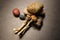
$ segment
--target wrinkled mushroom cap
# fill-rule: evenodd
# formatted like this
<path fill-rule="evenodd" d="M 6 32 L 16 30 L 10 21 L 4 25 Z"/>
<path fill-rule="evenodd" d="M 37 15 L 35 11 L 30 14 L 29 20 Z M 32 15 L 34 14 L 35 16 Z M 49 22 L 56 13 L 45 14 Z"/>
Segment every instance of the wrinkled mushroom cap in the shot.
<path fill-rule="evenodd" d="M 27 14 L 35 14 L 40 10 L 41 10 L 42 7 L 43 9 L 43 4 L 42 4 L 39 2 L 35 2 L 30 4 L 24 9 L 24 13 Z"/>

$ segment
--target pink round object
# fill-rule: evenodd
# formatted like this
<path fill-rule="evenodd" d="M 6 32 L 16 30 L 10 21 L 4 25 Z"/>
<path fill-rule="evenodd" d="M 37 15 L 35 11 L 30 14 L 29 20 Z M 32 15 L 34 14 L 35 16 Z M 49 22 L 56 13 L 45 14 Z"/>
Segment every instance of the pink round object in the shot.
<path fill-rule="evenodd" d="M 19 17 L 20 13 L 19 9 L 18 8 L 14 8 L 12 12 L 15 17 Z"/>

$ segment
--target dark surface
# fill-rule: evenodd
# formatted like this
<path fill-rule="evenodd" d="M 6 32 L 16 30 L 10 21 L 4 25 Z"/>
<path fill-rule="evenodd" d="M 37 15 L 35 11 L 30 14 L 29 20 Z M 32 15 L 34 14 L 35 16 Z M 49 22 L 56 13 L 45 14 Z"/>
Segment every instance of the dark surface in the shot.
<path fill-rule="evenodd" d="M 27 31 L 27 32 L 23 37 L 22 39 L 19 39 L 19 36 L 14 34 L 13 30 L 12 29 L 16 27 L 20 27 L 22 25 L 23 21 L 22 22 L 19 18 L 15 18 L 12 13 L 12 9 L 17 7 L 18 8 L 20 9 L 22 14 L 23 14 L 22 10 L 30 3 L 36 1 L 36 0 L 12 0 L 14 1 L 10 0 L 0 0 L 0 40 L 60 40 L 60 0 L 37 0 L 38 1 L 39 1 L 44 4 L 44 9 L 46 13 L 46 16 L 43 23 L 43 26 L 40 31 L 37 30 L 32 27 L 28 30 L 30 31 Z"/>

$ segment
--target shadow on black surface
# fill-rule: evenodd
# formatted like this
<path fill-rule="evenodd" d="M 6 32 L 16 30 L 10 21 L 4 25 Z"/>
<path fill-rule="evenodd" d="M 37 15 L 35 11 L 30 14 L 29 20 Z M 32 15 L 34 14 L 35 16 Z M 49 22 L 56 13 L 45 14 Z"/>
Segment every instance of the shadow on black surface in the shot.
<path fill-rule="evenodd" d="M 33 27 L 38 30 L 40 31 L 43 25 L 43 21 L 42 21 L 40 26 L 34 25 Z"/>

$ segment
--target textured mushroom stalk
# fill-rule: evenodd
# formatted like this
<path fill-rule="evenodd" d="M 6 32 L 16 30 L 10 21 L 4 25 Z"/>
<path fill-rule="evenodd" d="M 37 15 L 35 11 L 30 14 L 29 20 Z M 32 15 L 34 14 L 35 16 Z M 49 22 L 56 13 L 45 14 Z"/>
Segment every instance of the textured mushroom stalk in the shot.
<path fill-rule="evenodd" d="M 24 34 L 24 32 L 30 27 L 29 24 L 34 20 L 30 20 L 27 24 L 18 34 L 19 36 L 19 34 Z M 20 36 L 21 36 L 22 35 L 20 35 Z"/>
<path fill-rule="evenodd" d="M 19 28 L 14 28 L 13 30 L 15 34 L 22 34 L 20 33 L 24 32 L 24 30 L 26 30 L 29 26 L 29 25 L 32 21 L 31 19 L 29 22 L 24 24 Z"/>
<path fill-rule="evenodd" d="M 13 28 L 14 33 L 17 34 L 26 26 L 27 22 L 27 20 L 25 20 L 23 24 L 22 23 L 21 27 L 17 28 Z"/>

